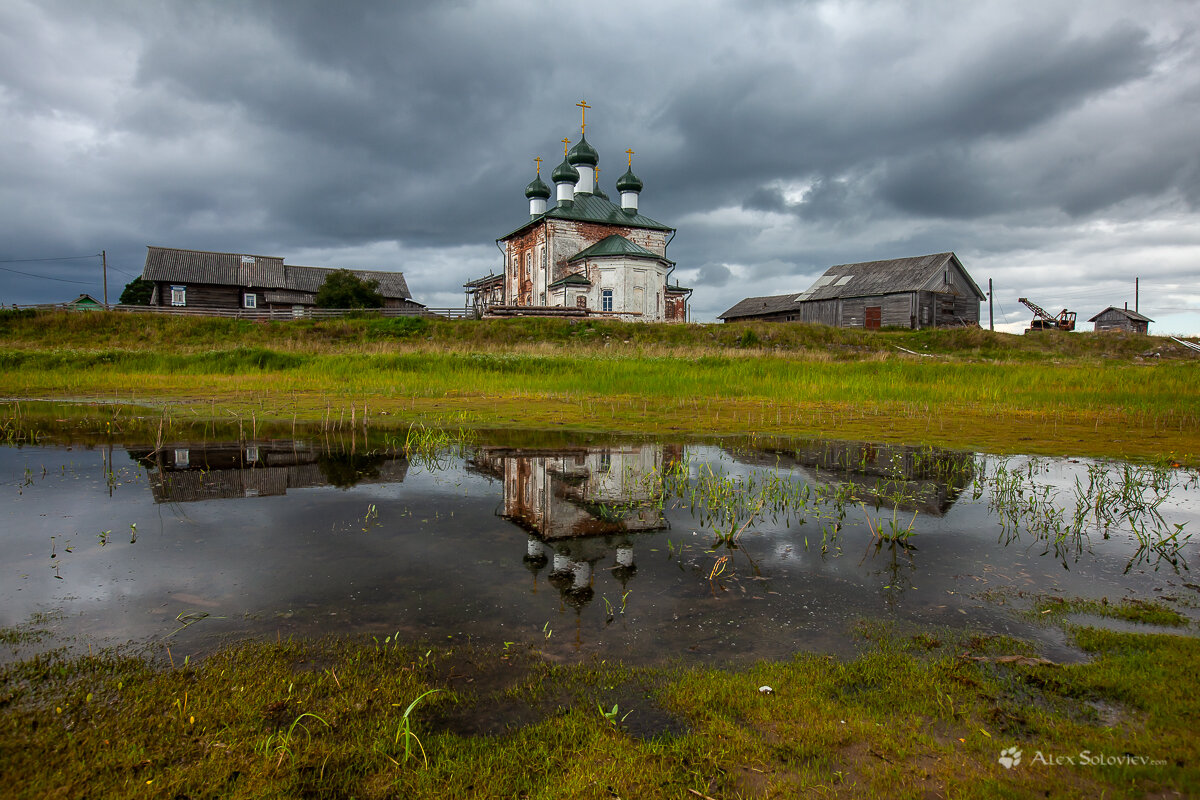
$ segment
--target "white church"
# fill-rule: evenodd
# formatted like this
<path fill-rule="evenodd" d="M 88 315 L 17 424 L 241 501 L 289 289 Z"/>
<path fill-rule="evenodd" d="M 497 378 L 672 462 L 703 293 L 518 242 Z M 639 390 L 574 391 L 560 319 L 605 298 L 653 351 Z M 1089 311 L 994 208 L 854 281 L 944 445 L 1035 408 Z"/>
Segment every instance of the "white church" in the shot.
<path fill-rule="evenodd" d="M 626 150 L 628 170 L 615 181 L 621 204 L 613 203 L 598 183 L 599 155 L 585 137 L 586 116 L 582 118 L 580 140 L 570 148 L 570 139 L 564 139 L 564 160 L 550 174 L 555 186 L 553 193 L 540 176 L 541 158 L 537 161 L 537 174 L 524 191 L 529 204 L 529 219 L 496 241 L 504 253 L 503 273 L 473 280 L 464 285 L 471 305 L 484 317 L 523 316 L 585 316 L 651 322 L 687 322 L 690 289 L 669 282 L 676 265 L 666 257 L 666 248 L 677 231 L 639 212 L 639 198 L 644 184 L 632 171 L 633 150 Z M 589 105 L 580 103 L 584 116 Z"/>

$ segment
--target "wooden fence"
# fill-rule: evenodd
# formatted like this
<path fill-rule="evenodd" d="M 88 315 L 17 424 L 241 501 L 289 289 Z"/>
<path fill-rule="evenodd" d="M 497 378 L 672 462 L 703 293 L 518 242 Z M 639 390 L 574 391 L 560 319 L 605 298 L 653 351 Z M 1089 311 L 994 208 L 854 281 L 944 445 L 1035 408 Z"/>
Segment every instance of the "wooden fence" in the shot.
<path fill-rule="evenodd" d="M 335 319 L 347 316 L 417 317 L 453 319 L 475 319 L 479 315 L 471 308 L 395 308 L 373 309 L 323 309 L 319 308 L 279 309 L 235 309 L 188 307 L 121 305 L 110 305 L 107 310 L 130 313 L 163 314 L 186 316 L 217 317 L 259 321 L 318 320 Z M 12 305 L 13 309 L 86 311 L 105 310 L 101 307 L 76 306 L 67 303 L 61 304 Z"/>

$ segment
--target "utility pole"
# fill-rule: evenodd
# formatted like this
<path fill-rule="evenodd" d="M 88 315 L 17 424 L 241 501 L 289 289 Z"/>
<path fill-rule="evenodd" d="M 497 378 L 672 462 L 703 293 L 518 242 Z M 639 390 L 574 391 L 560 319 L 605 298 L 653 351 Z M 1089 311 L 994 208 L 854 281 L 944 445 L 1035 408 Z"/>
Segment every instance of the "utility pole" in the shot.
<path fill-rule="evenodd" d="M 988 301 L 989 305 L 989 330 L 994 331 L 993 300 L 993 290 L 992 279 L 989 277 Z"/>
<path fill-rule="evenodd" d="M 107 276 L 106 251 L 102 250 L 101 256 L 102 256 L 103 291 L 103 301 L 106 311 L 108 307 Z"/>
<path fill-rule="evenodd" d="M 1135 276 L 1135 313 L 1139 313 L 1139 288 L 1140 278 Z"/>

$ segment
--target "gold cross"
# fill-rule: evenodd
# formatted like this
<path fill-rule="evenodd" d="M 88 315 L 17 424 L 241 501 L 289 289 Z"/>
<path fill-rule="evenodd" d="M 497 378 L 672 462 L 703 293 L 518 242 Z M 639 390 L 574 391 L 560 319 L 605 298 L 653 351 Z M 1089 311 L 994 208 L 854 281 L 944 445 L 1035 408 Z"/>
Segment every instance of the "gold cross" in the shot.
<path fill-rule="evenodd" d="M 594 168 L 595 178 L 597 185 L 599 184 L 600 176 L 600 169 L 598 166 Z"/>
<path fill-rule="evenodd" d="M 631 149 L 627 149 L 626 153 L 628 154 L 628 164 L 631 171 L 632 155 L 636 153 Z"/>
<path fill-rule="evenodd" d="M 535 157 L 535 161 L 537 166 L 537 174 L 540 178 L 540 165 L 542 161 L 543 160 L 539 157 Z"/>
<path fill-rule="evenodd" d="M 585 100 L 582 100 L 575 105 L 581 108 L 581 134 L 585 131 L 586 125 L 586 110 L 592 107 L 587 104 Z"/>
<path fill-rule="evenodd" d="M 569 138 L 565 137 L 562 141 L 564 145 L 564 157 L 568 156 L 568 147 L 570 143 Z"/>

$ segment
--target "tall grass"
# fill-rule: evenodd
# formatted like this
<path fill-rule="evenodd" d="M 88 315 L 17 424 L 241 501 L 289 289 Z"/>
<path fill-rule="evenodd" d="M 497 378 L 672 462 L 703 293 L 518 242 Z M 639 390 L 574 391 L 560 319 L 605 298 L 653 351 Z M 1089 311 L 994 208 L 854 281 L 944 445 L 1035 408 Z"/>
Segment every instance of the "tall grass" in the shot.
<path fill-rule="evenodd" d="M 329 408 L 361 402 L 403 424 L 471 414 L 479 425 L 651 432 L 825 435 L 873 440 L 934 442 L 986 450 L 1113 455 L 1200 455 L 1200 382 L 1185 357 L 1145 366 L 1132 356 L 1164 344 L 1150 337 L 1059 335 L 1016 337 L 976 330 L 871 333 L 814 326 L 642 325 L 602 321 L 522 320 L 470 322 L 377 318 L 267 324 L 233 320 L 62 313 L 0 316 L 0 396 L 181 404 L 191 414 L 256 413 L 258 418 L 318 419 Z M 943 358 L 919 360 L 898 348 L 943 353 Z"/>

